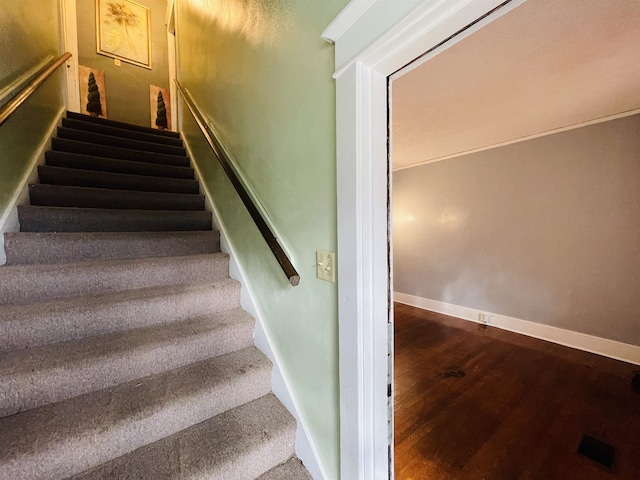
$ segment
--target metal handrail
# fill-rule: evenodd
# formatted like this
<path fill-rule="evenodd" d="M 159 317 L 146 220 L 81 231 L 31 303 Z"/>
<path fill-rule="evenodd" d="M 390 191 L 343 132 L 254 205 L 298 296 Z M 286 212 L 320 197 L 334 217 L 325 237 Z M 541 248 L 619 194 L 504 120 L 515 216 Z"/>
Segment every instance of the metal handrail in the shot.
<path fill-rule="evenodd" d="M 300 276 L 294 267 L 245 188 L 232 166 L 230 159 L 229 159 L 212 129 L 208 126 L 198 109 L 190 95 L 177 79 L 175 82 L 177 87 L 190 111 L 226 174 L 262 235 L 292 286 L 298 285 L 300 280 Z"/>
<path fill-rule="evenodd" d="M 24 101 L 39 88 L 53 72 L 63 64 L 72 56 L 70 52 L 67 52 L 41 69 L 31 81 L 24 87 L 8 102 L 0 109 L 0 126 L 24 103 Z M 12 92 L 4 98 L 13 96 L 15 92 Z"/>

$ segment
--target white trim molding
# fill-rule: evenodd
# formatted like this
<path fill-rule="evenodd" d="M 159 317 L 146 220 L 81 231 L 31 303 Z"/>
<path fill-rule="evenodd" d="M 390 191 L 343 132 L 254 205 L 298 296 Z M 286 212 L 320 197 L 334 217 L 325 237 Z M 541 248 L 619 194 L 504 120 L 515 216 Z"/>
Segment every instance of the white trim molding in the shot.
<path fill-rule="evenodd" d="M 333 43 L 359 19 L 363 13 L 367 11 L 375 0 L 351 0 L 350 2 L 322 33 L 321 37 L 328 42 Z"/>
<path fill-rule="evenodd" d="M 479 313 L 486 313 L 490 315 L 490 326 L 525 335 L 569 347 L 619 360 L 640 366 L 640 346 L 633 345 L 556 327 L 537 323 L 530 321 L 443 302 L 394 291 L 394 300 L 400 303 L 431 311 L 448 315 L 461 319 L 478 323 Z"/>
<path fill-rule="evenodd" d="M 335 42 L 336 83 L 338 240 L 340 430 L 341 479 L 346 480 L 375 480 L 393 478 L 393 469 L 389 462 L 388 413 L 387 406 L 387 380 L 391 367 L 386 361 L 391 338 L 388 327 L 390 304 L 388 204 L 389 170 L 387 152 L 388 76 L 459 32 L 457 39 L 481 28 L 526 0 L 515 0 L 487 17 L 489 12 L 505 4 L 504 0 L 374 0 L 362 9 L 352 2 L 324 33 L 324 38 Z"/>
<path fill-rule="evenodd" d="M 630 116 L 640 114 L 640 108 L 630 110 L 594 119 L 585 121 L 570 125 L 549 130 L 521 137 L 511 140 L 480 147 L 415 163 L 393 169 L 393 171 L 398 171 L 433 163 L 476 153 L 523 142 L 555 134 L 569 131 Z"/>
<path fill-rule="evenodd" d="M 176 15 L 175 0 L 168 0 L 165 21 L 167 28 L 167 40 L 168 48 L 167 52 L 168 56 L 169 78 L 169 83 L 170 97 L 172 104 L 177 104 L 177 89 L 175 81 L 177 78 L 177 61 L 176 38 Z M 178 131 L 178 115 L 177 108 L 171 108 L 171 126 L 174 131 Z"/>
<path fill-rule="evenodd" d="M 62 3 L 61 14 L 61 19 L 63 35 L 64 50 L 69 52 L 73 55 L 67 62 L 65 70 L 66 82 L 67 89 L 66 94 L 67 110 L 79 113 L 81 110 L 81 103 L 79 86 L 78 69 L 79 61 L 78 56 L 77 23 L 76 0 L 60 0 Z"/>

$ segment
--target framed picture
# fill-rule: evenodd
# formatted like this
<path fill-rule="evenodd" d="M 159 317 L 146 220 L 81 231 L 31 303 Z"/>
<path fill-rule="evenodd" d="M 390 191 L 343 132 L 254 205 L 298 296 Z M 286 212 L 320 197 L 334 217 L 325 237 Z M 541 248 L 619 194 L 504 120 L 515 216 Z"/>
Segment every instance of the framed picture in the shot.
<path fill-rule="evenodd" d="M 98 117 L 108 118 L 107 113 L 107 104 L 105 84 L 105 75 L 104 71 L 95 69 L 81 65 L 78 66 L 79 85 L 81 105 L 81 113 Z"/>
<path fill-rule="evenodd" d="M 151 69 L 150 9 L 144 6 L 128 0 L 96 0 L 96 11 L 97 53 L 135 65 Z"/>
<path fill-rule="evenodd" d="M 151 128 L 171 130 L 171 102 L 169 89 L 167 89 L 154 85 L 150 85 L 150 98 Z"/>

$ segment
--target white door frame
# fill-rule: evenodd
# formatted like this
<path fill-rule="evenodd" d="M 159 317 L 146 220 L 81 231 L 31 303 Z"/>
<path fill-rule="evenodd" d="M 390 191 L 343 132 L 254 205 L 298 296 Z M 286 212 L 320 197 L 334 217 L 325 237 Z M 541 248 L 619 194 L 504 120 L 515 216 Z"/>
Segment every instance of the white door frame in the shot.
<path fill-rule="evenodd" d="M 169 86 L 171 106 L 171 129 L 178 132 L 178 116 L 177 107 L 178 103 L 176 83 L 177 75 L 177 56 L 176 41 L 175 0 L 168 0 L 165 22 L 167 26 L 168 56 L 169 78 Z"/>
<path fill-rule="evenodd" d="M 60 0 L 61 8 L 61 25 L 63 40 L 62 38 L 64 50 L 69 52 L 73 55 L 67 62 L 65 70 L 67 91 L 66 92 L 66 104 L 67 110 L 80 113 L 81 109 L 81 103 L 79 87 L 78 68 L 79 63 L 78 56 L 77 23 L 76 4 L 76 0 Z"/>
<path fill-rule="evenodd" d="M 346 480 L 389 479 L 393 474 L 389 472 L 389 449 L 387 397 L 387 378 L 389 371 L 387 356 L 390 335 L 388 327 L 391 285 L 389 276 L 388 217 L 388 189 L 390 185 L 387 155 L 387 111 L 388 105 L 387 78 L 396 71 L 457 33 L 456 37 L 425 57 L 432 56 L 476 31 L 526 0 L 514 0 L 496 12 L 478 21 L 488 13 L 508 2 L 499 0 L 353 0 L 324 32 L 322 37 L 336 45 L 337 159 L 339 332 L 340 425 L 341 479 Z"/>

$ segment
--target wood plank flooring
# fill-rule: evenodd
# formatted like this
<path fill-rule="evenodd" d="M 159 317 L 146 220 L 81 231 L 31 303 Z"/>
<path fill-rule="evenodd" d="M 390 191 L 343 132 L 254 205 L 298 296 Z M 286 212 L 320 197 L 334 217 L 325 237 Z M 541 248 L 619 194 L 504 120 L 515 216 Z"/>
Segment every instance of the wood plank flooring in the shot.
<path fill-rule="evenodd" d="M 395 471 L 397 480 L 598 480 L 603 479 L 640 480 L 640 396 L 631 386 L 633 375 L 640 367 L 528 337 L 400 304 L 395 304 Z M 576 453 L 582 434 L 590 435 L 616 447 L 616 457 L 612 468 L 608 469 Z"/>

